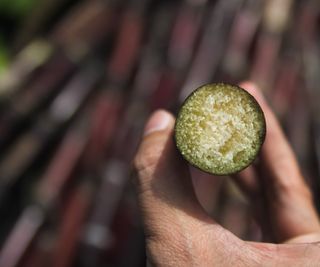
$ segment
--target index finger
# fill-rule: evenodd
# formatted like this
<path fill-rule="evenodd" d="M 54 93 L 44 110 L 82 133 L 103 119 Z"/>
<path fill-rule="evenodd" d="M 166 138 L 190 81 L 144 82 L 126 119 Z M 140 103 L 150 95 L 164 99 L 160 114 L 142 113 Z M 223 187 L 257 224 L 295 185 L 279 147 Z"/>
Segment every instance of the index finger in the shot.
<path fill-rule="evenodd" d="M 276 117 L 265 100 L 262 94 L 252 82 L 245 82 L 239 85 L 253 95 L 260 105 L 265 115 L 267 128 L 267 132 L 265 140 L 261 150 L 261 160 L 267 169 L 273 174 L 270 182 L 283 189 L 292 188 L 292 186 L 301 186 L 304 181 L 299 169 L 297 161 L 293 152 L 286 138 Z"/>

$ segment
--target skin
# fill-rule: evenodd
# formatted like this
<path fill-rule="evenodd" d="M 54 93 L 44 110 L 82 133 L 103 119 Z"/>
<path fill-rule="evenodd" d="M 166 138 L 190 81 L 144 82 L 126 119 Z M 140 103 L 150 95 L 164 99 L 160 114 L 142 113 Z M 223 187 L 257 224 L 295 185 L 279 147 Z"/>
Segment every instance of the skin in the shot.
<path fill-rule="evenodd" d="M 193 184 L 187 163 L 182 159 L 175 147 L 173 140 L 173 130 L 175 119 L 170 113 L 162 110 L 156 111 L 151 117 L 145 127 L 145 133 L 135 158 L 134 163 L 137 173 L 136 186 L 145 229 L 148 261 L 155 266 L 309 266 L 320 266 L 320 223 L 312 199 L 312 195 L 301 174 L 298 164 L 275 116 L 259 91 L 253 83 L 245 82 L 240 85 L 255 97 L 265 113 L 267 128 L 266 140 L 262 148 L 258 164 L 252 165 L 232 178 L 245 194 L 252 206 L 253 215 L 261 227 L 266 243 L 243 241 L 224 228 L 208 215 L 201 199 L 209 199 L 208 195 L 197 196 L 196 191 L 209 194 L 210 190 L 202 191 L 196 187 L 200 184 L 205 187 L 215 186 L 213 182 Z"/>

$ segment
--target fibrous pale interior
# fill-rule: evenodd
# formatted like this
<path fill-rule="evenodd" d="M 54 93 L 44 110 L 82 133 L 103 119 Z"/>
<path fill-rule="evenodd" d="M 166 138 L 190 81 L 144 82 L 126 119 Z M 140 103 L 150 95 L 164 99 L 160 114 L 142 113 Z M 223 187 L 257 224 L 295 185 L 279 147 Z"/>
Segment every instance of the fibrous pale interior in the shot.
<path fill-rule="evenodd" d="M 243 90 L 234 86 L 222 84 L 213 84 L 204 86 L 195 91 L 185 102 L 180 111 L 178 117 L 176 124 L 176 139 L 177 145 L 184 157 L 194 165 L 208 172 L 216 174 L 227 174 L 236 172 L 242 169 L 252 162 L 259 150 L 262 143 L 265 132 L 265 122 L 263 113 L 254 98 Z"/>

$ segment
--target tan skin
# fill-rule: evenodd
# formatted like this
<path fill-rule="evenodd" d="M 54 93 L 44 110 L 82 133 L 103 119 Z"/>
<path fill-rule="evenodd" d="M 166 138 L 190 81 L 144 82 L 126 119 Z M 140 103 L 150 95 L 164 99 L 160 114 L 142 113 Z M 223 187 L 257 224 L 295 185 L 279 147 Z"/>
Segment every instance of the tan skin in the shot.
<path fill-rule="evenodd" d="M 243 191 L 251 203 L 254 217 L 261 226 L 265 238 L 275 243 L 246 242 L 240 239 L 213 220 L 205 211 L 196 195 L 187 164 L 181 158 L 174 145 L 173 138 L 174 117 L 166 111 L 161 110 L 154 113 L 147 123 L 144 136 L 134 161 L 135 167 L 138 173 L 137 186 L 140 207 L 145 228 L 148 260 L 154 266 L 302 266 L 320 266 L 320 223 L 313 202 L 311 193 L 302 176 L 296 160 L 275 116 L 253 83 L 246 82 L 240 85 L 255 97 L 260 104 L 266 116 L 267 130 L 266 140 L 262 148 L 258 164 L 249 167 L 232 178 Z"/>

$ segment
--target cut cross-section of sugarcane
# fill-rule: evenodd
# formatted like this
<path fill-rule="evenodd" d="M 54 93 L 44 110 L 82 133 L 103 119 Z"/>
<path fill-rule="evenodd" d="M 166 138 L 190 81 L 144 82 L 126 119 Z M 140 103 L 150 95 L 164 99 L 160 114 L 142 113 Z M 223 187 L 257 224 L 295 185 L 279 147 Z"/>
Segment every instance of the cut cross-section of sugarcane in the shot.
<path fill-rule="evenodd" d="M 206 172 L 217 175 L 226 175 L 235 173 L 241 171 L 253 162 L 257 155 L 265 139 L 266 129 L 265 117 L 261 108 L 253 96 L 243 89 L 237 86 L 222 83 L 205 85 L 197 89 L 189 95 L 181 107 L 176 120 L 175 129 L 175 139 L 177 147 L 185 159 L 192 165 Z"/>

